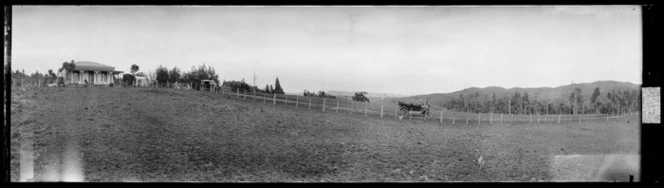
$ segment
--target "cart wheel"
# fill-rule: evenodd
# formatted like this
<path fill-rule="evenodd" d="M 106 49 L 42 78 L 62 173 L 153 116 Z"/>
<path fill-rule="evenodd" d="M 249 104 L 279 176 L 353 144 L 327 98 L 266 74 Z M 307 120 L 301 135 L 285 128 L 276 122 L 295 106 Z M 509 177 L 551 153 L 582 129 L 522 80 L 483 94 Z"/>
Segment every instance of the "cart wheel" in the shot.
<path fill-rule="evenodd" d="M 407 109 L 403 108 L 400 110 L 401 115 L 404 116 L 408 115 L 409 111 Z"/>

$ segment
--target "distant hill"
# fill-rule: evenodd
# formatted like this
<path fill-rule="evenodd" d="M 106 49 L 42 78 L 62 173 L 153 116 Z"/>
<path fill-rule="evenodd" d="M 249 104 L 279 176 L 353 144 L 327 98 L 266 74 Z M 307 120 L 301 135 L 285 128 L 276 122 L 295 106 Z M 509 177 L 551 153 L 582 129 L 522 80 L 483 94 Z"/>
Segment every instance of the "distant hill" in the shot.
<path fill-rule="evenodd" d="M 596 87 L 600 87 L 600 100 L 604 101 L 609 99 L 605 95 L 612 90 L 637 89 L 641 86 L 639 85 L 627 82 L 609 81 L 596 81 L 598 82 L 586 83 L 582 83 L 566 85 L 553 88 L 549 87 L 527 88 L 518 88 L 520 87 L 506 89 L 501 87 L 492 86 L 483 88 L 473 87 L 462 90 L 449 93 L 436 93 L 424 95 L 419 95 L 390 100 L 399 100 L 412 101 L 429 98 L 430 103 L 436 105 L 441 105 L 454 98 L 458 98 L 460 94 L 468 95 L 479 92 L 480 96 L 480 100 L 487 96 L 488 96 L 490 100 L 492 94 L 495 93 L 497 98 L 506 97 L 504 96 L 513 95 L 516 91 L 523 93 L 524 91 L 528 92 L 530 98 L 535 97 L 553 102 L 567 101 L 564 97 L 564 93 L 578 87 L 582 90 L 582 95 L 589 98 Z"/>
<path fill-rule="evenodd" d="M 408 97 L 409 95 L 392 94 L 388 93 L 376 93 L 368 92 L 367 97 L 372 98 L 381 98 L 385 97 L 394 98 L 399 98 Z M 346 96 L 350 97 L 354 96 L 355 92 L 353 91 L 341 91 L 329 90 L 331 91 L 326 91 L 326 93 L 331 95 L 338 96 Z M 286 94 L 291 95 L 297 95 L 302 96 L 304 92 L 285 92 Z"/>
<path fill-rule="evenodd" d="M 395 94 L 387 93 L 376 93 L 368 92 L 366 96 L 370 98 L 381 98 L 385 97 L 392 98 L 397 98 L 408 97 L 408 95 Z M 339 91 L 332 90 L 328 91 L 325 91 L 329 94 L 337 96 L 353 96 L 355 95 L 355 91 Z"/>

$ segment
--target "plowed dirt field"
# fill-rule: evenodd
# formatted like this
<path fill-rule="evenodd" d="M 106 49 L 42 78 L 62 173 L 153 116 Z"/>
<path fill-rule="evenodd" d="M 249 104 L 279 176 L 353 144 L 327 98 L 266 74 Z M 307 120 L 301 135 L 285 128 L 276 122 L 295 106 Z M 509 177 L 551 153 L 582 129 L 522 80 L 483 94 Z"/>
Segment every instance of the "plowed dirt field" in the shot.
<path fill-rule="evenodd" d="M 73 180 L 99 182 L 132 181 L 162 182 L 183 181 L 227 182 L 244 181 L 345 181 L 589 181 L 600 176 L 603 162 L 596 162 L 580 165 L 559 164 L 555 156 L 568 155 L 604 156 L 611 154 L 639 154 L 639 123 L 634 119 L 566 124 L 472 125 L 463 124 L 443 125 L 413 121 L 402 121 L 391 118 L 377 118 L 313 110 L 240 99 L 219 94 L 185 90 L 138 88 L 68 88 L 52 88 L 12 89 L 11 116 L 11 181 L 18 181 L 21 175 L 21 161 L 24 148 L 33 152 L 33 181 L 60 181 Z M 482 155 L 484 164 L 481 170 L 477 159 Z"/>

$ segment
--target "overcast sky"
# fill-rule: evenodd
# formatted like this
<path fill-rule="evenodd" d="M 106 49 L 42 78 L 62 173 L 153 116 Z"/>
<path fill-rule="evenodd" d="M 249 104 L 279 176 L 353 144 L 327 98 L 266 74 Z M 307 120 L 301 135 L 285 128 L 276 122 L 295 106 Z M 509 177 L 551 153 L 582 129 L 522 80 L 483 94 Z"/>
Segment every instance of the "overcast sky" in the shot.
<path fill-rule="evenodd" d="M 335 90 L 406 94 L 446 93 L 470 87 L 498 86 L 507 88 L 516 87 L 554 87 L 567 84 L 605 80 L 623 81 L 641 84 L 642 51 L 641 12 L 639 6 L 591 6 L 451 7 L 157 7 L 119 7 L 15 6 L 13 10 L 12 66 L 27 72 L 57 70 L 63 61 L 92 61 L 113 66 L 118 70 L 128 72 L 131 64 L 138 64 L 143 72 L 156 69 L 160 64 L 170 68 L 176 66 L 184 70 L 203 63 L 213 66 L 223 80 L 239 80 L 243 78 L 250 83 L 255 72 L 258 86 L 272 85 L 277 76 L 286 92 L 300 92 L 304 90 Z"/>

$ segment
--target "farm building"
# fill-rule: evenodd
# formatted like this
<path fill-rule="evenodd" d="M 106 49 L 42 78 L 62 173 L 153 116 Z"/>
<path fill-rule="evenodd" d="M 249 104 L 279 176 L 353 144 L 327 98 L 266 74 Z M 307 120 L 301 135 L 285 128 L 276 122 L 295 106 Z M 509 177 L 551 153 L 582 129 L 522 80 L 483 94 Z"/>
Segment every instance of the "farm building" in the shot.
<path fill-rule="evenodd" d="M 106 86 L 114 82 L 114 76 L 123 72 L 121 71 L 114 71 L 115 67 L 110 66 L 94 62 L 88 61 L 75 61 L 76 66 L 71 73 L 66 74 L 65 84 L 86 84 L 86 80 L 89 85 L 102 85 Z"/>
<path fill-rule="evenodd" d="M 148 87 L 149 85 L 149 80 L 146 75 L 142 72 L 138 72 L 140 73 L 136 73 L 135 78 L 135 83 L 134 83 L 136 87 Z"/>
<path fill-rule="evenodd" d="M 213 80 L 203 79 L 205 80 L 201 80 L 201 84 L 202 88 L 201 89 L 205 91 L 209 91 L 213 89 L 216 89 L 217 85 L 215 81 Z"/>

